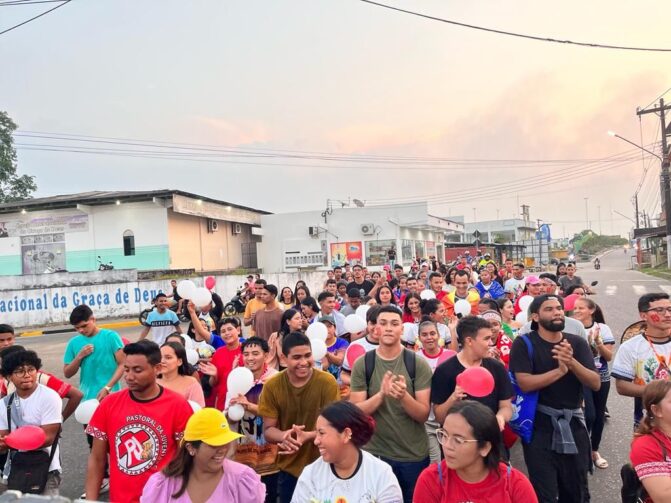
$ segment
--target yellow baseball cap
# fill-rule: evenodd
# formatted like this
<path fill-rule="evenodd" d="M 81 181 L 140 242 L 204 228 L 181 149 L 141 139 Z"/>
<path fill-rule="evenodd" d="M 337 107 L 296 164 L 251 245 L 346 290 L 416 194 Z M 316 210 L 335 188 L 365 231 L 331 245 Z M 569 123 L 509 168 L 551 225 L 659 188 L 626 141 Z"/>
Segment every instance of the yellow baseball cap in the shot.
<path fill-rule="evenodd" d="M 185 442 L 192 441 L 201 441 L 212 446 L 222 446 L 244 436 L 232 431 L 231 430 L 224 414 L 215 408 L 203 408 L 192 415 L 187 423 L 183 438 Z"/>

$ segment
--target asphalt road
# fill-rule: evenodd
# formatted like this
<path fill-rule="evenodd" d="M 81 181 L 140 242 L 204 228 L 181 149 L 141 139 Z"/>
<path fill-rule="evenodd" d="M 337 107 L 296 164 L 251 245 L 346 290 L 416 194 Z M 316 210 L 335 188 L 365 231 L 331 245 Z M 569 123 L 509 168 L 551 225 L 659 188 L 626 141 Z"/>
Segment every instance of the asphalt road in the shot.
<path fill-rule="evenodd" d="M 607 321 L 617 340 L 627 326 L 638 319 L 636 305 L 638 297 L 646 292 L 661 291 L 671 292 L 671 282 L 651 277 L 635 271 L 627 270 L 631 259 L 620 250 L 616 250 L 603 257 L 601 270 L 597 271 L 588 263 L 579 265 L 578 275 L 586 282 L 598 280 L 597 293 L 593 298 L 603 309 Z M 610 464 L 609 468 L 596 471 L 590 479 L 592 501 L 597 503 L 619 501 L 620 478 L 618 468 L 627 461 L 632 432 L 633 399 L 618 396 L 613 386 L 610 393 L 608 404 L 611 415 L 606 427 L 600 453 Z M 82 427 L 72 418 L 66 422 L 60 448 L 64 473 L 61 494 L 71 498 L 79 497 L 83 491 L 88 450 Z M 37 351 L 42 358 L 45 369 L 62 377 L 62 358 L 67 340 L 74 334 L 70 333 L 18 339 L 18 343 Z M 139 334 L 139 327 L 118 330 L 122 336 L 134 341 Z M 524 470 L 520 447 L 513 449 L 513 464 Z M 79 382 L 76 377 L 70 381 L 76 386 Z"/>

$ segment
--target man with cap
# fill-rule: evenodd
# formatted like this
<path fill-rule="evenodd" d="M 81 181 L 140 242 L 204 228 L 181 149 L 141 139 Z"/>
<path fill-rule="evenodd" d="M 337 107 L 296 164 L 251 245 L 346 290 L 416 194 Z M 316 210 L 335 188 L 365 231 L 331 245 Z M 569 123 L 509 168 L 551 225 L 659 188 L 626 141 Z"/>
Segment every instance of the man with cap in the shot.
<path fill-rule="evenodd" d="M 510 370 L 514 375 L 521 390 L 526 393 L 538 391 L 538 403 L 534 420 L 532 440 L 528 443 L 523 443 L 524 457 L 532 484 L 541 503 L 560 501 L 581 502 L 589 501 L 587 473 L 591 463 L 591 446 L 582 408 L 584 385 L 596 391 L 600 388 L 600 378 L 595 369 L 592 353 L 586 340 L 572 334 L 564 333 L 565 319 L 562 299 L 554 295 L 542 295 L 535 298 L 529 308 L 532 332 L 524 336 L 518 336 L 513 343 L 510 358 Z"/>
<path fill-rule="evenodd" d="M 325 343 L 327 347 L 327 353 L 322 361 L 321 366 L 322 370 L 326 371 L 335 377 L 339 384 L 341 384 L 340 377 L 340 373 L 344 358 L 345 352 L 349 344 L 345 339 L 336 336 L 336 322 L 333 313 L 329 315 L 323 315 L 318 318 L 318 321 L 324 324 L 327 328 L 327 337 Z"/>

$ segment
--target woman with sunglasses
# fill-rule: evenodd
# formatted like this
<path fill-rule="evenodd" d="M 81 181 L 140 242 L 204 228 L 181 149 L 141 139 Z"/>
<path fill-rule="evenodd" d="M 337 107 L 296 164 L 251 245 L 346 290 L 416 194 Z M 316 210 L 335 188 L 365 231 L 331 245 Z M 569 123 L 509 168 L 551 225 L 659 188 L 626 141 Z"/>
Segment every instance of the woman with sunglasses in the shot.
<path fill-rule="evenodd" d="M 460 501 L 467 501 L 481 503 L 512 503 L 516 502 L 539 503 L 531 484 L 523 473 L 502 462 L 500 447 L 502 443 L 500 429 L 494 413 L 487 407 L 474 401 L 464 400 L 451 407 L 443 424 L 436 432 L 437 438 L 442 447 L 445 459 L 438 464 L 433 464 L 422 472 L 416 484 L 413 501 L 419 503 L 450 503 Z"/>

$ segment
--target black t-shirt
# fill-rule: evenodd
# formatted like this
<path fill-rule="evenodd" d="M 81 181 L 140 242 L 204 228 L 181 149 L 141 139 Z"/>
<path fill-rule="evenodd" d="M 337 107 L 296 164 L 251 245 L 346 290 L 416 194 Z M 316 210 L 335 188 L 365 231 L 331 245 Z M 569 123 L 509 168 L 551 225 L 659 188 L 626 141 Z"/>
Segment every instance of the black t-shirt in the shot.
<path fill-rule="evenodd" d="M 367 296 L 372 289 L 373 289 L 376 284 L 369 280 L 364 280 L 360 285 L 354 281 L 348 283 L 347 288 L 348 293 L 351 288 L 355 288 L 359 289 L 363 296 Z"/>
<path fill-rule="evenodd" d="M 177 286 L 173 287 L 173 299 L 177 302 L 181 300 L 182 299 L 180 295 L 179 295 L 177 291 Z"/>
<path fill-rule="evenodd" d="M 552 350 L 556 344 L 543 340 L 537 332 L 533 331 L 527 335 L 531 340 L 533 351 L 533 365 L 529 358 L 527 345 L 520 335 L 516 338 L 511 349 L 509 367 L 513 373 L 543 374 L 559 367 L 557 360 L 553 358 Z M 580 409 L 583 398 L 583 385 L 578 379 L 573 372 L 569 371 L 564 376 L 548 386 L 539 390 L 539 403 L 557 409 Z M 563 332 L 563 338 L 572 345 L 574 358 L 581 364 L 588 369 L 595 371 L 594 360 L 587 341 L 583 337 Z"/>
<path fill-rule="evenodd" d="M 510 399 L 514 396 L 514 391 L 508 374 L 503 364 L 492 358 L 484 358 L 481 363 L 482 367 L 488 370 L 494 378 L 495 386 L 491 394 L 484 397 L 468 397 L 469 399 L 480 402 L 488 407 L 496 414 L 499 409 L 499 401 Z M 456 384 L 456 379 L 459 374 L 466 370 L 456 356 L 449 359 L 437 367 L 432 378 L 431 393 L 431 402 L 435 404 L 441 404 L 445 402 L 454 391 Z"/>

